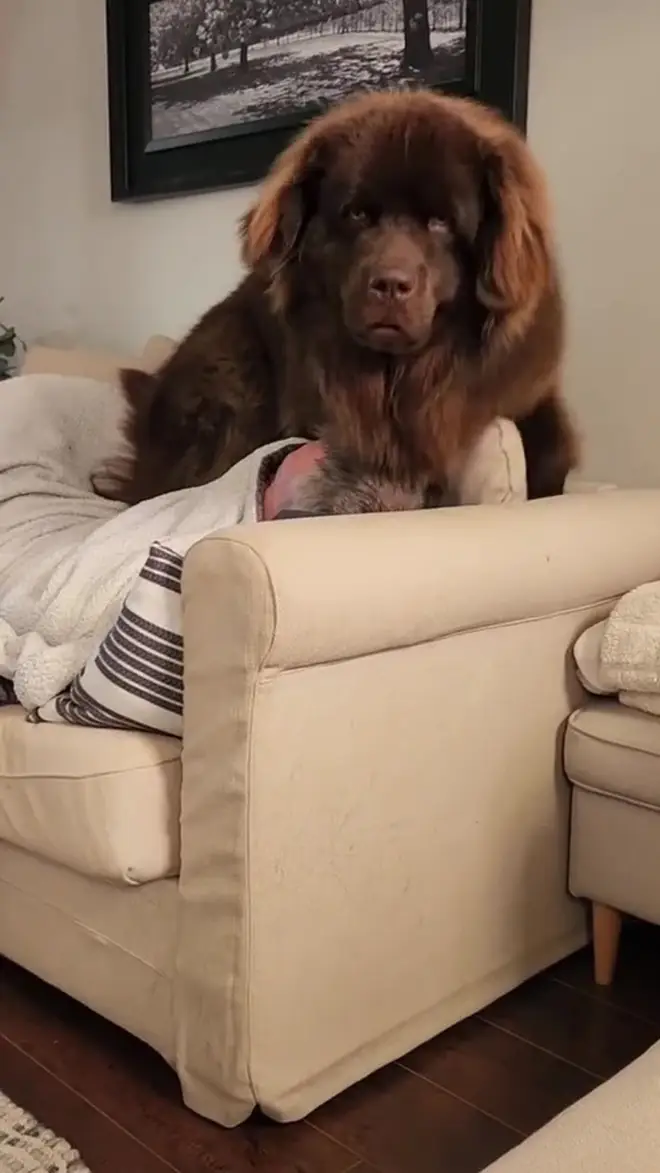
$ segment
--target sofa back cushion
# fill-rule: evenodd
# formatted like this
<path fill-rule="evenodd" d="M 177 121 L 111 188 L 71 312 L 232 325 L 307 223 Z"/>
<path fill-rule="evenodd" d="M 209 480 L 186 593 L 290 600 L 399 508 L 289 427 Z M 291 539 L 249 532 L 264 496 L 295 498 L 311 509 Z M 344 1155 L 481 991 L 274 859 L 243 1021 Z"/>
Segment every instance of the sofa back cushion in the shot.
<path fill-rule="evenodd" d="M 105 350 L 92 350 L 77 348 L 68 349 L 36 345 L 28 350 L 21 370 L 21 374 L 60 374 L 92 378 L 104 382 L 113 382 L 120 368 L 126 366 L 152 371 L 158 368 L 169 355 L 176 344 L 173 340 L 161 335 L 150 337 L 140 355 L 121 354 Z"/>

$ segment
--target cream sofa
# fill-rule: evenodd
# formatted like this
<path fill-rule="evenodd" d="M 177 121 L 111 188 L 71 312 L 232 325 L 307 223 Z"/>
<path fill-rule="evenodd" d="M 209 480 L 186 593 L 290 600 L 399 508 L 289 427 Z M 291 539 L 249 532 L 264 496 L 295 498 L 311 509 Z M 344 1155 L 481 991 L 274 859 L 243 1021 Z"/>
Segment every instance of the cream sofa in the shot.
<path fill-rule="evenodd" d="M 580 946 L 586 938 L 584 911 L 566 892 L 568 792 L 560 765 L 563 722 L 582 699 L 568 652 L 577 633 L 604 615 L 614 598 L 641 581 L 660 577 L 659 491 L 575 494 L 532 504 L 250 526 L 203 541 L 187 557 L 184 580 L 185 704 L 183 744 L 163 736 L 26 724 L 19 709 L 0 709 L 0 951 L 148 1042 L 176 1067 L 188 1106 L 228 1126 L 242 1121 L 257 1104 L 273 1118 L 290 1121 Z M 27 368 L 113 376 L 114 357 L 34 351 Z M 137 362 L 153 367 L 168 344 L 155 340 Z"/>

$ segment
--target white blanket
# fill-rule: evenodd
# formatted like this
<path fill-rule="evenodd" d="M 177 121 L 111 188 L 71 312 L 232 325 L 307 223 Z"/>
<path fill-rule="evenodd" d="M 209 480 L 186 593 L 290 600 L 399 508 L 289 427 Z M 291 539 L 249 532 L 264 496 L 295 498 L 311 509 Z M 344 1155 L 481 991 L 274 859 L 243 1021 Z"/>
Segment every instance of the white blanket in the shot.
<path fill-rule="evenodd" d="M 13 680 L 17 698 L 29 710 L 44 704 L 70 683 L 115 619 L 127 592 L 136 580 L 152 543 L 166 537 L 169 546 L 183 554 L 199 539 L 223 527 L 256 519 L 256 486 L 263 456 L 291 441 L 274 443 L 258 450 L 218 480 L 200 488 L 172 493 L 129 509 L 93 495 L 89 477 L 103 461 L 121 453 L 122 396 L 116 388 L 89 379 L 35 374 L 4 382 L 0 402 L 0 677 Z"/>
<path fill-rule="evenodd" d="M 651 582 L 634 589 L 621 598 L 606 621 L 601 644 L 601 663 L 605 681 L 609 687 L 618 690 L 660 694 L 660 582 Z"/>
<path fill-rule="evenodd" d="M 583 684 L 589 691 L 603 695 L 617 695 L 621 704 L 660 716 L 660 582 L 651 582 L 636 588 L 622 596 L 607 619 L 587 629 L 576 642 L 574 654 L 579 674 Z"/>

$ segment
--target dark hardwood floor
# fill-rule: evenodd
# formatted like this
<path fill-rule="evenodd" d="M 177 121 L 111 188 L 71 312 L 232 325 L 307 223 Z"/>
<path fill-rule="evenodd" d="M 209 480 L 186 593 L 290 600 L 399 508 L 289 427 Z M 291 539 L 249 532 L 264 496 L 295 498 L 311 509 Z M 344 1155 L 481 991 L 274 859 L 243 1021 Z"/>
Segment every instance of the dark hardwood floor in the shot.
<path fill-rule="evenodd" d="M 617 981 L 609 991 L 593 986 L 588 950 L 581 952 L 327 1104 L 302 1124 L 279 1126 L 257 1117 L 238 1130 L 225 1131 L 188 1112 L 181 1104 L 175 1074 L 148 1048 L 10 963 L 0 959 L 0 1089 L 77 1147 L 94 1173 L 249 1173 L 476 1173 L 660 1039 L 660 930 L 633 924 L 625 930 Z"/>

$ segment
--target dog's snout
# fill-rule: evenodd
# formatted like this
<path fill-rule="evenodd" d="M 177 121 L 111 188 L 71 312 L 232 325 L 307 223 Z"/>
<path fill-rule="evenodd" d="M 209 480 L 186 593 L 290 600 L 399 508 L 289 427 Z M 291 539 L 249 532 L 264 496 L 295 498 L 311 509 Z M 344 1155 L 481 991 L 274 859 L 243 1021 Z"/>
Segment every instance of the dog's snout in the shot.
<path fill-rule="evenodd" d="M 373 273 L 369 281 L 369 292 L 383 300 L 403 302 L 408 299 L 414 293 L 416 281 L 413 274 L 401 268 L 384 268 Z"/>

